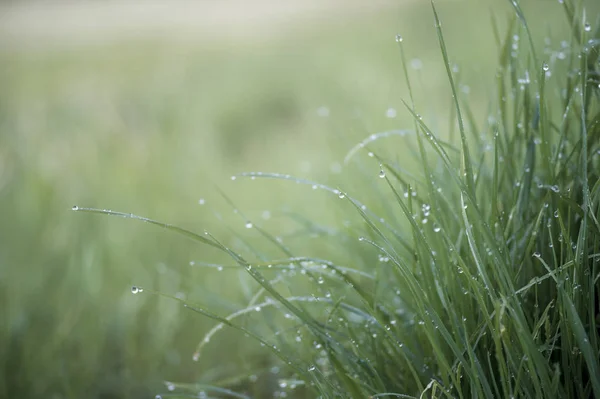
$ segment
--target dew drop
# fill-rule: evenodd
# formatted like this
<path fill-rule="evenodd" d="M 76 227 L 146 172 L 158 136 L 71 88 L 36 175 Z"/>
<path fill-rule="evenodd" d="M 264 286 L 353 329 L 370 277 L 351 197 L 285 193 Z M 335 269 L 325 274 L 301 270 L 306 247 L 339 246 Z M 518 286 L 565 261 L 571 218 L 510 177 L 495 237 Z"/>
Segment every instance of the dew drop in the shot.
<path fill-rule="evenodd" d="M 374 153 L 372 152 L 368 152 L 367 156 L 368 155 L 370 157 L 374 157 Z"/>
<path fill-rule="evenodd" d="M 313 365 L 311 365 L 308 367 L 308 371 L 311 372 L 315 370 L 317 368 Z"/>
<path fill-rule="evenodd" d="M 433 231 L 437 233 L 441 231 L 441 227 L 437 226 L 436 225 L 433 229 Z"/>
<path fill-rule="evenodd" d="M 80 208 L 76 205 L 75 204 L 72 208 L 73 211 L 78 211 L 79 209 Z"/>
<path fill-rule="evenodd" d="M 235 176 L 231 176 L 231 180 L 234 181 L 238 178 Z"/>
<path fill-rule="evenodd" d="M 165 387 L 166 385 L 167 390 L 172 391 L 176 390 L 175 389 L 175 385 L 171 382 L 165 382 Z"/>
<path fill-rule="evenodd" d="M 548 64 L 544 62 L 542 66 L 543 71 L 547 72 L 548 70 L 549 72 L 549 66 Z"/>
<path fill-rule="evenodd" d="M 401 43 L 403 41 L 403 37 L 399 34 L 397 34 L 396 33 L 395 40 L 397 43 Z"/>
<path fill-rule="evenodd" d="M 584 29 L 586 32 L 590 32 L 591 30 L 591 26 L 590 24 L 586 22 L 584 25 Z"/>
<path fill-rule="evenodd" d="M 141 293 L 143 292 L 143 288 L 142 287 L 132 286 L 131 289 L 132 294 L 136 294 Z"/>
<path fill-rule="evenodd" d="M 540 258 L 541 258 L 541 254 L 538 252 L 534 252 L 533 255 L 533 257 Z"/>
<path fill-rule="evenodd" d="M 249 229 L 253 228 L 253 224 L 252 223 L 248 221 L 247 223 L 246 221 L 245 228 Z"/>
<path fill-rule="evenodd" d="M 340 191 L 338 194 L 338 196 L 340 199 L 344 199 L 345 198 L 345 194 L 344 193 Z"/>
<path fill-rule="evenodd" d="M 379 177 L 383 179 L 384 177 L 385 179 L 386 174 L 384 170 L 382 168 L 379 173 Z"/>

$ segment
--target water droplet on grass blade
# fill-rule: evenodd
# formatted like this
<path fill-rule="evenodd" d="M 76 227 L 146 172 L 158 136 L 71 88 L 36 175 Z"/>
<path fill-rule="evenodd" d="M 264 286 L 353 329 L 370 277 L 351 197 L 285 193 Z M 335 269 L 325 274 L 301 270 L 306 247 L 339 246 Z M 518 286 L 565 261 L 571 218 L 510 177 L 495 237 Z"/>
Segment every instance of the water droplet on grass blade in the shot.
<path fill-rule="evenodd" d="M 397 43 L 401 43 L 403 41 L 403 37 L 399 34 L 397 34 L 396 33 L 395 40 Z"/>
<path fill-rule="evenodd" d="M 590 32 L 591 30 L 591 26 L 590 24 L 586 22 L 584 25 L 584 29 L 586 32 Z"/>
<path fill-rule="evenodd" d="M 542 67 L 543 71 L 547 71 L 545 72 L 549 71 L 549 66 L 548 64 L 544 62 Z"/>
<path fill-rule="evenodd" d="M 136 294 L 141 293 L 143 292 L 143 288 L 142 287 L 132 286 L 131 289 L 132 294 Z"/>
<path fill-rule="evenodd" d="M 78 211 L 79 209 L 80 208 L 76 205 L 75 204 L 72 208 L 73 211 Z"/>
<path fill-rule="evenodd" d="M 245 228 L 249 229 L 253 228 L 253 224 L 252 223 L 248 221 L 247 223 L 246 221 Z"/>

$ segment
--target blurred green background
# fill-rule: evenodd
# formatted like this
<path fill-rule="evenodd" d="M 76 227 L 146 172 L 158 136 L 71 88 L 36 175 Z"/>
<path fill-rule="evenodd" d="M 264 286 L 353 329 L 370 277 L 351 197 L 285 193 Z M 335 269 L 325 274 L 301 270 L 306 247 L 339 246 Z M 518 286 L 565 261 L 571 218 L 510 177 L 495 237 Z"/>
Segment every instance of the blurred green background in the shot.
<path fill-rule="evenodd" d="M 343 157 L 356 142 L 375 132 L 413 127 L 401 101 L 408 100 L 395 34 L 402 34 L 419 110 L 440 135 L 447 135 L 450 98 L 428 1 L 328 2 L 246 2 L 162 4 L 78 3 L 76 7 L 43 3 L 7 3 L 0 5 L 0 397 L 92 398 L 149 397 L 165 391 L 163 380 L 238 385 L 257 397 L 264 397 L 273 384 L 271 368 L 275 363 L 263 348 L 234 331 L 222 330 L 207 347 L 198 362 L 191 361 L 196 345 L 215 323 L 183 309 L 178 302 L 148 294 L 131 295 L 132 284 L 184 298 L 224 316 L 245 306 L 258 288 L 243 272 L 198 266 L 200 262 L 229 262 L 220 254 L 147 224 L 71 211 L 73 205 L 103 208 L 135 213 L 200 231 L 207 230 L 242 253 L 245 241 L 269 251 L 254 229 L 245 229 L 246 217 L 266 229 L 299 254 L 344 259 L 334 239 L 316 239 L 293 215 L 311 218 L 326 227 L 341 226 L 347 217 L 332 196 L 287 182 L 229 180 L 231 175 L 244 171 L 282 172 L 323 182 L 369 197 L 369 179 L 375 177 L 380 167 L 364 154 L 362 168 L 345 167 Z M 490 22 L 493 15 L 502 30 L 512 16 L 507 1 L 438 1 L 451 59 L 460 66 L 461 95 L 472 104 L 480 121 L 484 121 L 492 92 L 497 50 Z M 545 34 L 566 29 L 558 1 L 523 1 L 541 45 Z M 410 139 L 392 138 L 377 145 L 384 155 L 407 159 L 414 145 Z M 244 218 L 223 200 L 216 187 L 232 198 Z M 560 41 L 547 42 L 548 51 L 560 51 Z M 248 323 L 260 323 L 260 316 L 250 316 Z"/>

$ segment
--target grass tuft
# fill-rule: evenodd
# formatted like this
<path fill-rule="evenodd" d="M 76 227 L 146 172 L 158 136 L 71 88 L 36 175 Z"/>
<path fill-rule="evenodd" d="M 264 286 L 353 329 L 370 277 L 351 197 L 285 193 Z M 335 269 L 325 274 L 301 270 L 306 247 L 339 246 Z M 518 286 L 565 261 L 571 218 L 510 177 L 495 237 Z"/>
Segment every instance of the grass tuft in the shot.
<path fill-rule="evenodd" d="M 564 0 L 564 10 L 572 32 L 567 52 L 563 46 L 560 57 L 545 51 L 546 61 L 539 63 L 533 34 L 518 3 L 511 1 L 515 12 L 503 40 L 495 27 L 499 48 L 495 95 L 479 133 L 475 113 L 458 90 L 459 77 L 453 70 L 436 6 L 432 4 L 435 27 L 448 82 L 460 139 L 460 152 L 449 139 L 449 132 L 430 127 L 416 109 L 402 42 L 398 40 L 411 102 L 404 102 L 414 122 L 414 135 L 405 130 L 392 130 L 367 137 L 348 152 L 344 163 L 356 162 L 358 153 L 366 150 L 381 166 L 369 178 L 378 182 L 381 207 L 358 199 L 364 195 L 283 174 L 255 172 L 238 174 L 234 179 L 277 179 L 284 185 L 292 182 L 329 192 L 352 224 L 339 230 L 338 252 L 325 259 L 297 253 L 266 230 L 250 223 L 283 259 L 258 251 L 248 244 L 246 254 L 237 253 L 208 233 L 201 235 L 170 225 L 128 214 L 84 208 L 74 210 L 121 216 L 155 224 L 222 251 L 234 261 L 232 265 L 204 264 L 211 267 L 244 269 L 259 287 L 247 306 L 222 317 L 172 296 L 188 309 L 219 322 L 200 342 L 193 357 L 198 360 L 205 345 L 218 339 L 218 332 L 226 326 L 240 331 L 271 351 L 283 371 L 271 391 L 307 397 L 493 398 L 502 397 L 600 397 L 600 316 L 598 305 L 600 282 L 600 59 L 600 28 L 592 30 L 580 5 Z M 418 139 L 421 171 L 413 175 L 371 149 L 372 142 L 395 135 Z M 207 391 L 234 397 L 248 397 L 229 386 L 199 385 L 172 384 L 182 395 Z M 516 43 L 523 31 L 530 47 L 522 50 Z M 146 289 L 145 293 L 167 295 Z"/>

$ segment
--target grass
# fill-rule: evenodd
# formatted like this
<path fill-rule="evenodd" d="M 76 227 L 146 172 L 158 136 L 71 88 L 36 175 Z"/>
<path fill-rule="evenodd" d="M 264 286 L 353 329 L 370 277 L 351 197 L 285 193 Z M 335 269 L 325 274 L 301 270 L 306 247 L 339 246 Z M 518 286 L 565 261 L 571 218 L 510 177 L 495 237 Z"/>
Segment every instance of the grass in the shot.
<path fill-rule="evenodd" d="M 146 287 L 145 292 L 170 297 L 185 308 L 220 323 L 199 343 L 194 359 L 202 359 L 204 348 L 217 341 L 222 328 L 231 328 L 255 341 L 279 365 L 237 376 L 219 386 L 168 382 L 165 397 L 222 396 L 246 398 L 248 385 L 260 380 L 274 397 L 437 397 L 441 398 L 510 397 L 600 397 L 600 311 L 598 304 L 600 269 L 600 19 L 578 4 L 565 0 L 562 6 L 572 34 L 559 49 L 550 51 L 554 38 L 543 52 L 536 50 L 536 35 L 527 25 L 523 10 L 514 2 L 514 17 L 505 33 L 495 32 L 499 50 L 495 95 L 483 120 L 471 110 L 468 98 L 457 89 L 461 78 L 453 69 L 438 13 L 433 9 L 442 62 L 446 68 L 453 110 L 446 132 L 430 127 L 415 106 L 403 40 L 398 40 L 410 99 L 405 105 L 414 119 L 420 169 L 407 174 L 401 161 L 379 153 L 370 146 L 392 134 L 367 139 L 346 158 L 369 192 L 334 187 L 285 175 L 262 173 L 242 173 L 235 180 L 268 178 L 301 184 L 331 196 L 348 222 L 335 227 L 335 233 L 324 232 L 316 221 L 303 219 L 308 231 L 334 243 L 334 250 L 321 259 L 296 253 L 256 221 L 240 215 L 272 249 L 264 250 L 247 241 L 244 250 L 232 248 L 210 233 L 199 234 L 169 225 L 162 225 L 200 243 L 215 247 L 231 258 L 231 263 L 212 265 L 217 268 L 240 268 L 255 282 L 248 306 L 221 317 L 209 309 Z M 77 209 L 139 219 L 133 215 L 90 209 Z M 361 157 L 368 152 L 375 162 L 365 162 Z"/>
<path fill-rule="evenodd" d="M 501 11 L 491 31 L 474 5 L 438 7 L 444 26 L 423 23 L 403 34 L 404 41 L 393 43 L 397 20 L 336 31 L 320 32 L 300 45 L 319 54 L 306 63 L 284 37 L 270 59 L 258 46 L 249 46 L 234 57 L 226 51 L 194 54 L 177 47 L 163 59 L 139 45 L 68 54 L 66 58 L 28 53 L 9 59 L 0 79 L 9 96 L 0 98 L 1 129 L 0 168 L 2 307 L 0 396 L 111 397 L 233 397 L 460 397 L 598 397 L 598 199 L 599 141 L 597 5 L 589 4 L 584 18 L 582 5 L 569 2 L 543 8 L 552 23 L 547 43 L 535 18 L 527 31 L 522 22 L 537 9 L 511 10 L 524 18 L 505 21 Z M 186 241 L 140 224 L 64 213 L 73 204 L 126 209 L 178 223 L 160 225 L 190 238 Z M 476 60 L 461 28 L 468 23 L 478 27 L 478 40 L 495 36 L 499 53 L 496 67 L 489 56 L 478 71 L 470 64 Z M 204 62 L 205 57 L 243 66 L 226 88 L 219 62 Z M 370 117 L 342 122 L 338 110 L 352 107 L 356 101 Z M 433 17 L 429 7 L 415 7 L 398 25 Z M 331 117 L 310 119 L 302 112 L 332 103 Z M 299 153 L 312 154 L 313 174 L 295 166 Z M 390 104 L 410 117 L 405 121 L 384 118 L 384 111 Z M 282 170 L 284 174 L 242 173 L 226 187 L 230 172 L 246 170 Z M 345 159 L 343 175 L 329 174 L 329 158 Z M 402 87 L 404 102 L 389 99 L 390 84 Z M 211 94 L 209 106 L 198 94 L 200 88 Z M 554 23 L 557 9 L 564 13 L 563 24 Z M 422 58 L 423 70 L 415 70 L 415 55 Z M 201 216 L 193 205 L 205 198 Z M 340 132 L 331 143 L 321 137 Z M 472 81 L 489 77 L 485 87 Z M 198 75 L 177 67 L 185 64 Z M 228 191 L 214 190 L 213 181 Z M 185 63 L 186 56 L 203 60 Z M 312 81 L 328 88 L 320 92 Z M 280 139 L 279 130 L 292 133 Z"/>

